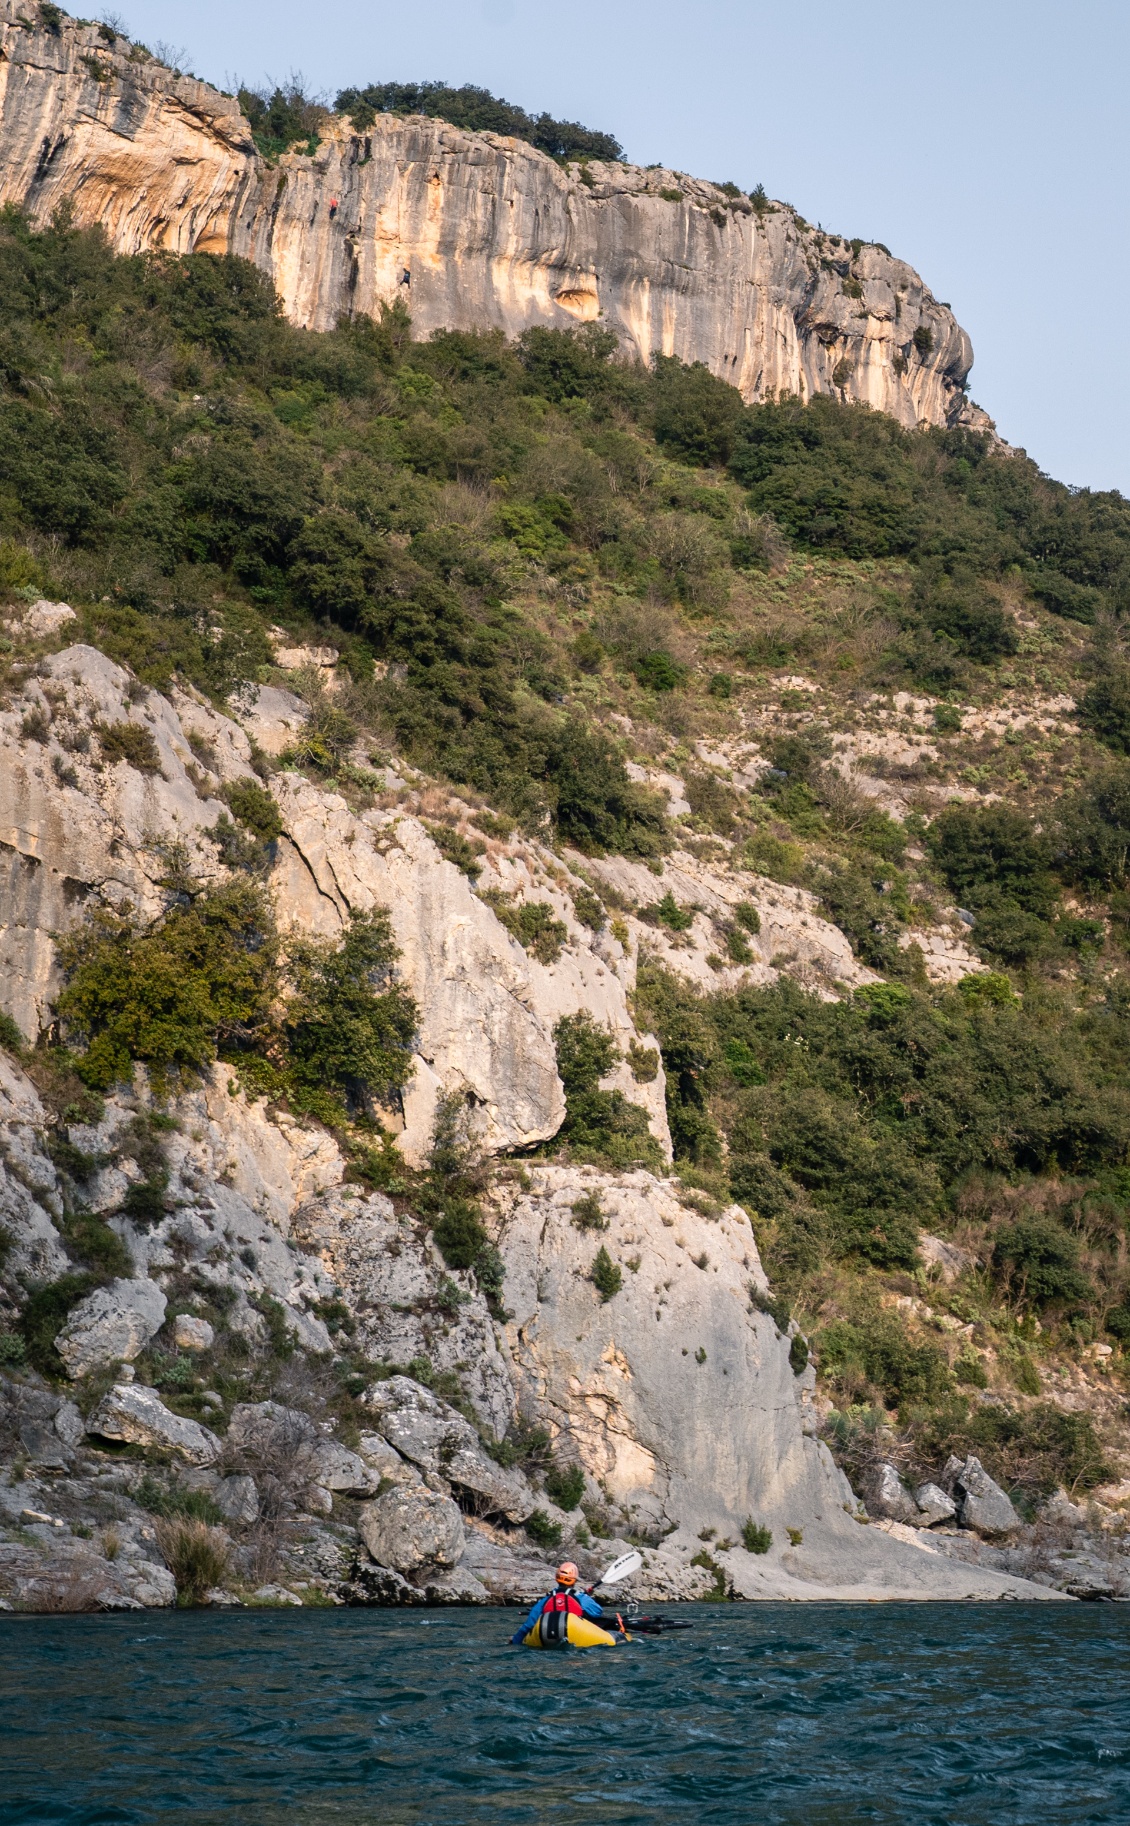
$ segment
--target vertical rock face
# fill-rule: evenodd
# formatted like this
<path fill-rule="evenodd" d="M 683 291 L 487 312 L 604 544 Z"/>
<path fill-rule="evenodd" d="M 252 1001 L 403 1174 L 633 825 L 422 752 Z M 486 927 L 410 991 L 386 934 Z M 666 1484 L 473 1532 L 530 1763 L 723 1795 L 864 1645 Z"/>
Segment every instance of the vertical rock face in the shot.
<path fill-rule="evenodd" d="M 509 338 L 532 326 L 598 322 L 615 333 L 626 356 L 647 360 L 654 351 L 702 362 L 752 400 L 773 393 L 837 393 L 890 413 L 906 425 L 954 423 L 969 412 L 963 387 L 973 360 L 968 337 L 912 269 L 879 247 L 824 237 L 783 205 L 758 211 L 748 199 L 676 173 L 613 163 L 563 167 L 520 140 L 464 131 L 432 119 L 383 117 L 361 134 L 345 119 L 329 122 L 313 156 L 291 152 L 274 164 L 259 157 L 236 102 L 205 84 L 181 78 L 125 42 L 67 22 L 55 33 L 26 25 L 17 0 L 0 0 L 0 202 L 15 203 L 40 223 L 69 203 L 79 224 L 101 223 L 118 251 L 231 252 L 251 258 L 272 277 L 292 321 L 313 328 L 330 328 L 343 313 L 375 313 L 383 302 L 406 300 L 418 335 L 440 328 L 501 328 Z"/>

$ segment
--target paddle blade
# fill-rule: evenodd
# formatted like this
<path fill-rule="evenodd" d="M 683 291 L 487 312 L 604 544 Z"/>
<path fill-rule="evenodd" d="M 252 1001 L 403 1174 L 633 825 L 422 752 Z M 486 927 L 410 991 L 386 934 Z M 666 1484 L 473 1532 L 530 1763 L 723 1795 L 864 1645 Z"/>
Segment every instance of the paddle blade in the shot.
<path fill-rule="evenodd" d="M 596 1583 L 600 1585 L 610 1585 L 621 1581 L 639 1570 L 642 1566 L 642 1555 L 637 1551 L 631 1551 L 615 1560 L 604 1572 Z"/>

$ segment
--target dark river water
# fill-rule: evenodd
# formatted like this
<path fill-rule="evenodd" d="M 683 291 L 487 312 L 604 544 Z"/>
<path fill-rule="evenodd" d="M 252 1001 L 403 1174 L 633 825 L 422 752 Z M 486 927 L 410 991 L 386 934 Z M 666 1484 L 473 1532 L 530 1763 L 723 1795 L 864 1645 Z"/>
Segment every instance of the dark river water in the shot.
<path fill-rule="evenodd" d="M 575 1826 L 699 1825 L 852 1826 L 855 1821 L 937 1826 L 1130 1823 L 1130 1606 L 782 1605 L 683 1606 L 695 1630 L 610 1650 L 538 1654 L 506 1645 L 514 1614 L 479 1610 L 180 1613 L 79 1618 L 0 1618 L 0 1821 L 5 1826 L 148 1826 L 149 1822 L 226 1826 Z"/>

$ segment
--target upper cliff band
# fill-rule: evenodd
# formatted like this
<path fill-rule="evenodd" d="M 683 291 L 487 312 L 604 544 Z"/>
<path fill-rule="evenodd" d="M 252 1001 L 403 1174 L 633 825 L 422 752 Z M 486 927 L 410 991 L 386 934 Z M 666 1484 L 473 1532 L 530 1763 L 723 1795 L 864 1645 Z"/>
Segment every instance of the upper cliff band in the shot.
<path fill-rule="evenodd" d="M 345 117 L 328 120 L 312 157 L 293 149 L 274 162 L 261 157 L 236 101 L 202 82 L 177 75 L 137 46 L 97 26 L 31 21 L 16 0 L 0 0 L 0 203 L 17 205 L 39 226 L 68 204 L 77 226 L 101 224 L 116 252 L 231 253 L 249 258 L 271 277 L 291 321 L 318 330 L 402 298 L 417 331 L 499 328 L 510 338 L 531 327 L 596 322 L 615 333 L 626 356 L 646 361 L 656 352 L 703 363 L 751 401 L 784 391 L 805 398 L 823 392 L 866 403 L 908 425 L 985 424 L 965 392 L 973 355 L 968 336 L 912 269 L 878 245 L 844 241 L 813 228 L 786 205 L 769 205 L 672 171 L 600 162 L 561 164 L 519 139 L 461 130 L 437 119 L 383 115 L 361 132 Z"/>

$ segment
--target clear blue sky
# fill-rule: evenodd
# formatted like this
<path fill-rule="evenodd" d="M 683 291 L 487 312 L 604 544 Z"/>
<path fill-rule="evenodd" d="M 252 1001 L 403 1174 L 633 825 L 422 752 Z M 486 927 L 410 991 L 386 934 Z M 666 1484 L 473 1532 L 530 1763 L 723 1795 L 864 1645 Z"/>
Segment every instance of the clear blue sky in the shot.
<path fill-rule="evenodd" d="M 574 0 L 567 6 L 531 0 L 156 0 L 119 0 L 124 25 L 137 39 L 185 48 L 189 69 L 226 87 L 299 73 L 319 92 L 379 80 L 475 81 L 514 102 L 615 133 L 631 159 L 766 189 L 827 228 L 883 242 L 919 269 L 938 297 L 950 301 L 977 351 L 972 391 L 1006 436 L 1062 481 L 1130 492 L 1130 360 L 1127 356 L 1130 7 L 1125 0 L 953 0 L 945 7 L 902 0 L 876 9 L 810 0 L 803 7 L 765 0 Z"/>

